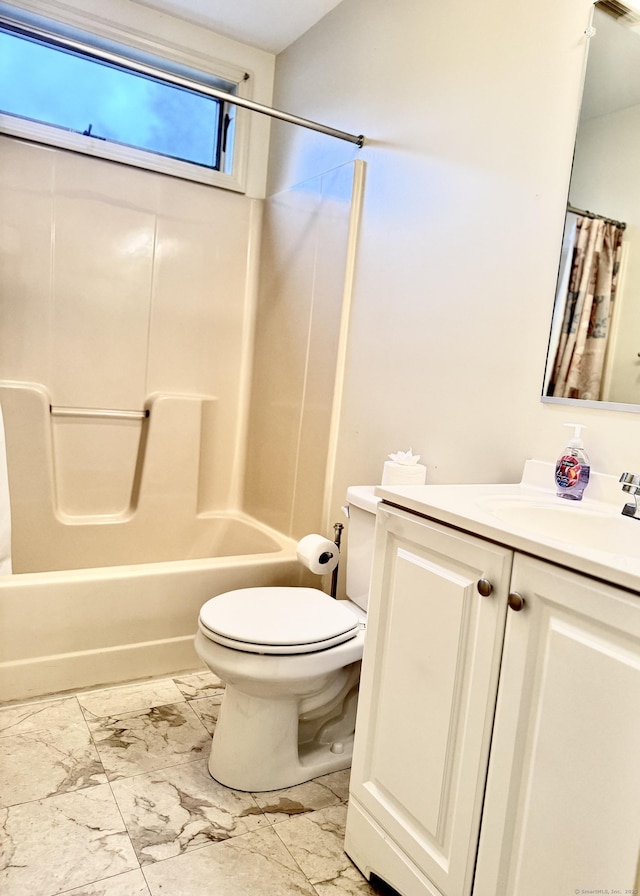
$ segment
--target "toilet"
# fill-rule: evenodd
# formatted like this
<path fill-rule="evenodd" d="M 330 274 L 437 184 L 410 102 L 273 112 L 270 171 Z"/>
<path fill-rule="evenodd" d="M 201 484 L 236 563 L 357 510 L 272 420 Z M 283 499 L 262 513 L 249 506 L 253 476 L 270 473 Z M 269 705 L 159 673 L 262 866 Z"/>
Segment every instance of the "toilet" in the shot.
<path fill-rule="evenodd" d="M 335 600 L 319 589 L 300 587 L 255 587 L 230 591 L 210 599 L 201 608 L 195 642 L 196 653 L 226 685 L 211 748 L 209 770 L 213 778 L 231 789 L 260 792 L 288 787 L 351 766 L 360 666 L 363 651 L 377 503 L 373 486 L 355 486 L 347 490 L 348 523 L 347 532 L 348 555 L 346 580 L 347 600 Z"/>

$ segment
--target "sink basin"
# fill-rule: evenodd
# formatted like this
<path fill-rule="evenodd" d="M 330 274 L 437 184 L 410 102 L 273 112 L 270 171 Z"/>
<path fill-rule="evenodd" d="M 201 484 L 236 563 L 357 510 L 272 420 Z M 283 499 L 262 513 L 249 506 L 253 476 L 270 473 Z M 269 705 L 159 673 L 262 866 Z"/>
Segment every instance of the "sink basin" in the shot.
<path fill-rule="evenodd" d="M 507 497 L 488 497 L 478 500 L 478 506 L 512 528 L 541 538 L 565 543 L 574 547 L 620 555 L 640 557 L 640 521 L 624 517 L 612 509 L 595 507 L 551 497 L 538 499 L 521 496 Z"/>
<path fill-rule="evenodd" d="M 621 511 L 627 497 L 621 490 L 619 476 L 591 471 L 588 496 L 578 502 L 557 497 L 554 485 L 555 467 L 553 463 L 528 459 L 525 463 L 521 483 L 430 484 L 399 487 L 380 486 L 377 492 L 387 503 L 503 545 L 509 548 L 622 587 L 640 595 L 640 521 L 622 515 Z"/>

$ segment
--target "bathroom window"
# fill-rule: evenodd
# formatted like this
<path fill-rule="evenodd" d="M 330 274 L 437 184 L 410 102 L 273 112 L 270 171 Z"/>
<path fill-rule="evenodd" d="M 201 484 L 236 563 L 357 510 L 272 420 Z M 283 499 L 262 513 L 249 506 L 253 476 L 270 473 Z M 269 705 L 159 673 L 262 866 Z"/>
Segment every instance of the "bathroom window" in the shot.
<path fill-rule="evenodd" d="M 208 86 L 232 94 L 238 85 L 223 79 L 131 52 L 128 57 L 123 47 L 87 46 L 85 34 L 82 43 L 58 34 L 46 34 L 18 25 L 0 23 L 0 131 L 190 179 L 238 189 L 234 183 L 224 183 L 233 174 L 234 106 L 205 92 Z"/>

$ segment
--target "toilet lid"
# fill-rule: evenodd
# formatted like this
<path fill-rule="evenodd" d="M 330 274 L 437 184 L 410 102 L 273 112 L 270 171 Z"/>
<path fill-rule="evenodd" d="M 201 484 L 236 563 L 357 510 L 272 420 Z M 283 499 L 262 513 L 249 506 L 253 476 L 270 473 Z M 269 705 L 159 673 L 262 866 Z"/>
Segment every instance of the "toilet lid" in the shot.
<path fill-rule="evenodd" d="M 358 632 L 358 618 L 350 609 L 317 589 L 296 587 L 258 587 L 231 591 L 210 599 L 200 610 L 201 631 L 211 640 L 242 651 L 272 654 L 304 653 L 322 650 L 353 638 Z"/>

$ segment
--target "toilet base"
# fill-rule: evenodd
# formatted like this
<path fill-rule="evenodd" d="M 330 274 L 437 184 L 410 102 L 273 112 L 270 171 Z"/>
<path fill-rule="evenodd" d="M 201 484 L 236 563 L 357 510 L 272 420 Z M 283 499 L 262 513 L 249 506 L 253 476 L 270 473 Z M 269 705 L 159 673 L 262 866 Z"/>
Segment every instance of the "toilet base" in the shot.
<path fill-rule="evenodd" d="M 212 777 L 226 786 L 239 791 L 260 792 L 283 789 L 332 772 L 349 768 L 351 764 L 359 679 L 364 637 L 363 628 L 354 638 L 323 651 L 285 656 L 245 653 L 213 642 L 199 630 L 195 642 L 196 650 L 208 667 L 227 684 L 214 733 L 208 768 Z"/>
<path fill-rule="evenodd" d="M 357 670 L 354 670 L 354 680 L 349 683 L 349 689 L 340 706 L 332 717 L 321 720 L 314 737 L 303 743 L 299 743 L 300 731 L 310 723 L 299 718 L 299 700 L 293 698 L 276 700 L 245 694 L 228 683 L 214 734 L 208 768 L 213 778 L 225 786 L 241 791 L 260 792 L 283 789 L 351 766 L 357 697 Z"/>
<path fill-rule="evenodd" d="M 286 768 L 262 767 L 255 769 L 251 772 L 241 771 L 217 757 L 212 749 L 208 765 L 209 773 L 217 782 L 237 791 L 256 792 L 274 791 L 291 787 L 331 773 L 350 768 L 353 750 L 353 736 L 340 743 L 342 753 L 332 753 L 332 745 L 324 744 L 316 745 L 308 751 L 301 750 L 300 760 L 294 766 L 290 765 Z"/>

